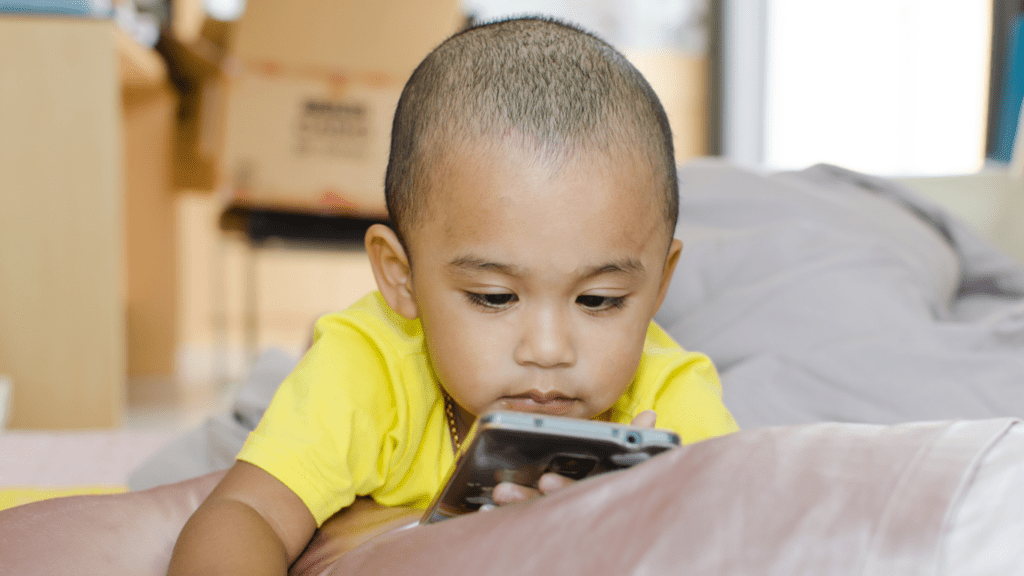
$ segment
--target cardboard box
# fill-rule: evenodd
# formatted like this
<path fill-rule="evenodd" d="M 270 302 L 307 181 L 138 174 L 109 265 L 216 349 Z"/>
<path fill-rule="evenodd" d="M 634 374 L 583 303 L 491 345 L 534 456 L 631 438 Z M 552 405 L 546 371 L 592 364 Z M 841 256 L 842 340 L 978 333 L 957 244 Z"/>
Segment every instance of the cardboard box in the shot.
<path fill-rule="evenodd" d="M 212 191 L 221 186 L 224 143 L 224 128 L 226 109 L 225 79 L 223 69 L 226 59 L 232 24 L 206 18 L 194 33 L 187 34 L 172 28 L 171 32 L 162 36 L 156 47 L 168 64 L 170 77 L 180 97 L 175 130 L 173 184 L 176 189 Z"/>
<path fill-rule="evenodd" d="M 175 116 L 178 100 L 177 94 L 165 79 L 145 88 L 124 88 L 122 92 L 123 146 L 124 151 L 125 263 L 125 293 L 127 350 L 127 372 L 129 376 L 169 375 L 175 373 L 175 356 L 178 339 L 178 243 L 172 182 L 172 164 Z"/>
<path fill-rule="evenodd" d="M 399 76 L 403 82 L 428 52 L 463 25 L 464 21 L 459 0 L 294 0 L 287 2 L 276 0 L 247 0 L 244 14 L 235 24 L 231 46 L 232 53 L 243 61 L 256 63 L 271 62 L 288 69 L 317 69 L 328 72 L 351 73 L 379 72 Z"/>
<path fill-rule="evenodd" d="M 403 85 L 395 78 L 366 79 L 313 73 L 289 73 L 245 68 L 232 80 L 228 105 L 229 136 L 226 155 L 230 162 L 232 204 L 253 208 L 289 211 L 311 211 L 377 219 L 385 215 L 383 180 L 388 156 L 391 119 Z"/>
<path fill-rule="evenodd" d="M 429 51 L 460 27 L 464 20 L 457 0 L 352 0 L 342 3 L 326 0 L 304 0 L 285 3 L 268 0 L 251 0 L 232 33 L 226 105 L 224 163 L 228 204 L 253 208 L 324 213 L 370 218 L 385 216 L 383 183 L 390 141 L 390 124 L 402 87 L 415 67 Z"/>
<path fill-rule="evenodd" d="M 213 73 L 191 86 L 188 90 L 182 91 L 175 130 L 173 183 L 175 188 L 181 190 L 212 191 L 221 186 L 223 180 L 222 167 L 224 148 L 224 126 L 226 111 L 225 81 L 221 73 Z"/>
<path fill-rule="evenodd" d="M 703 55 L 686 53 L 667 49 L 660 50 L 650 49 L 622 48 L 622 52 L 645 77 L 658 96 L 666 112 L 672 129 L 676 160 L 682 162 L 706 155 L 708 150 L 707 123 L 709 103 L 707 58 Z"/>

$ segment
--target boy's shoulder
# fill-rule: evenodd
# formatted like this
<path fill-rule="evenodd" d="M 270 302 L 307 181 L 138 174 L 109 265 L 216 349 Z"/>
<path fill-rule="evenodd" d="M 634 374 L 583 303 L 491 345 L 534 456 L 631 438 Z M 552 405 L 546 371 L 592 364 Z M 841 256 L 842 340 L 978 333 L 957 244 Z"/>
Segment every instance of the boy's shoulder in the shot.
<path fill-rule="evenodd" d="M 687 385 L 694 380 L 718 382 L 718 377 L 713 363 L 707 355 L 700 352 L 686 350 L 658 325 L 652 321 L 649 325 L 640 364 L 629 392 L 640 395 L 657 391 L 671 385 Z"/>
<path fill-rule="evenodd" d="M 371 339 L 402 340 L 422 340 L 422 324 L 416 319 L 412 320 L 402 317 L 389 306 L 379 291 L 374 291 L 365 295 L 346 309 L 323 316 L 317 320 L 314 336 L 315 339 L 342 330 L 355 330 L 366 333 Z"/>
<path fill-rule="evenodd" d="M 317 320 L 312 344 L 281 387 L 291 389 L 298 397 L 323 394 L 331 398 L 345 397 L 350 404 L 369 406 L 391 405 L 389 398 L 422 394 L 432 381 L 429 365 L 425 358 L 422 331 L 418 328 L 419 322 L 408 321 L 389 308 L 379 293 L 372 292 L 342 311 L 326 314 Z"/>
<path fill-rule="evenodd" d="M 686 352 L 662 327 L 652 320 L 648 326 L 647 332 L 645 336 L 644 349 L 645 354 L 677 354 Z"/>

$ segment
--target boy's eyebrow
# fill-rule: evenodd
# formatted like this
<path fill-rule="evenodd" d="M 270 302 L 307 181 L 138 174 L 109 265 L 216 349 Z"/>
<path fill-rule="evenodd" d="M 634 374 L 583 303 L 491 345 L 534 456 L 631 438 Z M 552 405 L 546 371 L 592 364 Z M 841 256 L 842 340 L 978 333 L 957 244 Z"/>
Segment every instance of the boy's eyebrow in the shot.
<path fill-rule="evenodd" d="M 623 274 L 631 276 L 642 276 L 645 272 L 645 268 L 640 260 L 632 258 L 625 258 L 621 260 L 584 268 L 579 276 L 582 279 L 587 279 L 608 273 Z M 467 271 L 487 271 L 496 272 L 511 276 L 517 276 L 522 275 L 523 271 L 520 267 L 486 260 L 471 256 L 462 256 L 454 259 L 448 263 L 450 267 Z"/>
<path fill-rule="evenodd" d="M 456 258 L 449 262 L 449 266 L 455 268 L 467 271 L 491 271 L 513 276 L 518 275 L 521 271 L 519 267 L 495 262 L 491 262 L 483 259 L 471 256 L 462 256 Z"/>
<path fill-rule="evenodd" d="M 620 261 L 611 262 L 603 265 L 586 268 L 581 276 L 584 279 L 590 278 L 609 273 L 623 274 L 631 276 L 642 276 L 645 272 L 645 268 L 640 260 L 632 258 L 626 258 Z"/>

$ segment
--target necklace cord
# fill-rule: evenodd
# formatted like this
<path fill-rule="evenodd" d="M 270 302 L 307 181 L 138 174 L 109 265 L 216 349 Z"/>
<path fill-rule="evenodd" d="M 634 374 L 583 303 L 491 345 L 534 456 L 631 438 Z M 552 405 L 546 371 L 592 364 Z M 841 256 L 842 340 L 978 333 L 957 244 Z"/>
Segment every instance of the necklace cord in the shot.
<path fill-rule="evenodd" d="M 446 391 L 442 391 L 445 408 L 445 413 L 451 437 L 453 448 L 456 455 L 458 454 L 461 449 L 462 441 L 459 434 L 454 413 L 454 402 Z"/>

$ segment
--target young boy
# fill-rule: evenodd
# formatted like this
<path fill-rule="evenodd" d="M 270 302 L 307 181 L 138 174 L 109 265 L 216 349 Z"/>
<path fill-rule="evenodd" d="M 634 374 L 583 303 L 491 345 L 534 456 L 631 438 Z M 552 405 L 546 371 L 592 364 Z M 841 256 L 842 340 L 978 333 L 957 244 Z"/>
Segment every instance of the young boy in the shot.
<path fill-rule="evenodd" d="M 623 57 L 597 38 L 562 24 L 535 18 L 492 23 L 454 35 L 428 56 L 408 81 L 395 115 L 385 189 L 393 228 L 374 225 L 365 240 L 379 289 L 342 313 L 325 316 L 316 324 L 315 343 L 283 385 L 223 481 L 190 519 L 177 543 L 171 574 L 284 574 L 322 522 L 363 495 L 385 506 L 426 507 L 439 487 L 473 421 L 486 410 L 497 408 L 652 425 L 674 429 L 687 443 L 730 432 L 737 426 L 721 402 L 717 374 L 706 356 L 684 351 L 651 321 L 665 294 L 682 245 L 673 235 L 679 203 L 671 135 L 663 109 L 646 81 Z M 526 488 L 505 483 L 494 490 L 494 499 L 502 505 L 537 495 Z M 558 489 L 569 481 L 549 474 L 539 487 L 542 494 Z"/>

